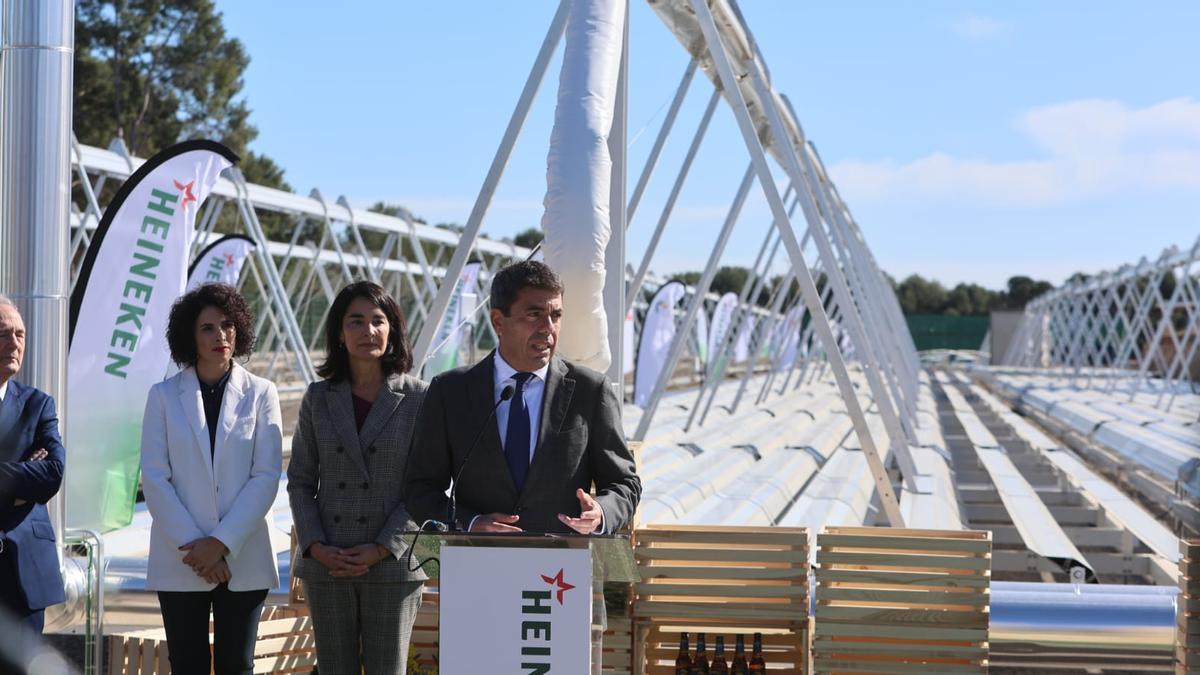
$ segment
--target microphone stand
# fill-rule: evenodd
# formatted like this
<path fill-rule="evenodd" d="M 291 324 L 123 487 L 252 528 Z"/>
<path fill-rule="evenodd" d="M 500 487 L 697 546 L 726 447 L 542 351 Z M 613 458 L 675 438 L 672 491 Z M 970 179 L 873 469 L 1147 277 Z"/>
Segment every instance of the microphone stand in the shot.
<path fill-rule="evenodd" d="M 507 384 L 501 392 L 498 400 L 494 405 L 486 421 L 480 428 L 454 478 L 447 507 L 447 525 L 450 531 L 457 532 L 462 531 L 457 522 L 457 510 L 456 493 L 459 482 L 464 469 L 489 425 L 494 418 L 500 404 L 511 399 L 515 391 L 515 387 Z"/>

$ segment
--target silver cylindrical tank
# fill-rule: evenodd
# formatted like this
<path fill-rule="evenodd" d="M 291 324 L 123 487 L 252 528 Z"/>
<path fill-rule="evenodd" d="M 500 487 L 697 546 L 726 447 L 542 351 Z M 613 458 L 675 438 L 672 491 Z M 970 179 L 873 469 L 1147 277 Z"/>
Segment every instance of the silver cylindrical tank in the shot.
<path fill-rule="evenodd" d="M 55 397 L 61 416 L 65 403 L 69 276 L 68 265 L 72 88 L 74 5 L 73 0 L 4 0 L 0 6 L 0 218 L 0 289 L 19 307 L 27 328 L 26 356 L 19 378 Z M 60 544 L 63 532 L 63 501 L 60 495 L 51 505 L 51 515 Z"/>
<path fill-rule="evenodd" d="M 1014 665 L 1048 668 L 1053 667 L 1091 668 L 1099 667 L 1136 669 L 1169 665 L 1173 658 L 1178 588 L 1170 586 L 1153 586 L 993 582 L 991 587 L 990 662 L 993 666 Z"/>

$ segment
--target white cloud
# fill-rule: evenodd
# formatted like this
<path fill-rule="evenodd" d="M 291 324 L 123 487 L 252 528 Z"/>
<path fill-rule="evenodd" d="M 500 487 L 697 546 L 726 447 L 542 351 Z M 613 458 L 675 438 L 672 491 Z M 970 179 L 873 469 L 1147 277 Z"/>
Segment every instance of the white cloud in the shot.
<path fill-rule="evenodd" d="M 1122 191 L 1184 189 L 1200 189 L 1200 103 L 1190 98 L 1179 98 L 1138 109 L 1114 100 L 1089 99 L 1033 108 L 1021 116 L 1016 125 L 1042 152 L 1040 157 L 1006 161 L 956 157 L 939 151 L 905 164 L 889 160 L 841 162 L 831 167 L 832 176 L 849 200 L 881 200 L 908 198 L 923 200 L 967 201 L 997 205 L 1041 205 L 1067 202 Z"/>
<path fill-rule="evenodd" d="M 1007 31 L 1009 23 L 1003 20 L 991 17 L 978 15 L 972 15 L 953 21 L 950 26 L 951 30 L 962 37 L 972 40 L 983 40 L 997 36 Z"/>

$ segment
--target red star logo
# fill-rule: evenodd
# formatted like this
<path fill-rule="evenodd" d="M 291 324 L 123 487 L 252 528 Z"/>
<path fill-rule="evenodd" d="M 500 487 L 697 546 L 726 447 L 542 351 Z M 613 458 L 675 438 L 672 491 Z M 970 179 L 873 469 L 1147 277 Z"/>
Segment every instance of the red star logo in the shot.
<path fill-rule="evenodd" d="M 190 202 L 197 202 L 198 200 L 192 191 L 194 183 L 194 180 L 185 184 L 178 181 L 173 181 L 176 188 L 184 193 L 182 205 L 185 206 Z"/>
<path fill-rule="evenodd" d="M 567 583 L 563 580 L 563 570 L 562 567 L 554 577 L 540 575 L 544 582 L 553 586 L 557 586 L 556 598 L 561 606 L 563 603 L 563 595 L 565 591 L 575 588 L 575 586 Z"/>
<path fill-rule="evenodd" d="M 229 266 L 233 265 L 235 261 L 234 254 L 224 254 L 225 262 L 226 265 Z"/>

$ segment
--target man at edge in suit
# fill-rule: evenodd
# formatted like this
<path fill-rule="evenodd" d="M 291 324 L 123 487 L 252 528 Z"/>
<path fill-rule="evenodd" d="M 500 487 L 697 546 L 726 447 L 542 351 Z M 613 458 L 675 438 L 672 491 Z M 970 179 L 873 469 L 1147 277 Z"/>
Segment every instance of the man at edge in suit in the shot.
<path fill-rule="evenodd" d="M 500 270 L 492 280 L 490 319 L 499 341 L 498 349 L 477 364 L 443 373 L 431 381 L 415 433 L 406 473 L 406 504 L 417 522 L 446 519 L 448 500 L 446 491 L 454 475 L 461 471 L 456 494 L 458 527 L 474 532 L 534 532 L 602 534 L 614 533 L 630 520 L 642 491 L 620 422 L 621 405 L 603 375 L 554 356 L 561 322 L 563 286 L 558 276 L 542 262 L 524 261 Z M 514 390 L 511 400 L 501 401 L 501 393 L 510 385 Z M 464 468 L 466 456 L 478 435 L 479 441 Z M 497 403 L 495 419 L 488 419 Z"/>
<path fill-rule="evenodd" d="M 55 402 L 48 394 L 12 380 L 22 365 L 25 343 L 25 326 L 17 308 L 5 296 L 0 296 L 0 608 L 40 635 L 44 626 L 44 608 L 64 601 L 64 587 L 60 572 L 55 537 L 45 504 L 58 492 L 63 478 L 65 451 L 59 434 Z"/>

